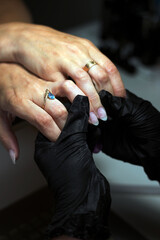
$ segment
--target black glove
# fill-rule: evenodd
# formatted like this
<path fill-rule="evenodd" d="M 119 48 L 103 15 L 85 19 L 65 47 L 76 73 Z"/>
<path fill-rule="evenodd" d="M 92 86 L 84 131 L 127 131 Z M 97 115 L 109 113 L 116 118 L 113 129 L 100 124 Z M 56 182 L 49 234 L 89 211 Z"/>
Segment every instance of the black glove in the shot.
<path fill-rule="evenodd" d="M 113 96 L 109 93 L 103 90 L 100 94 L 101 101 L 109 116 L 109 120 L 105 122 L 101 121 L 99 125 L 99 132 L 101 132 L 99 138 L 103 146 L 102 151 L 113 158 L 120 159 L 127 162 L 138 165 L 143 166 L 146 173 L 151 180 L 158 180 L 160 183 L 160 113 L 153 107 L 151 103 L 140 98 L 135 95 L 127 90 L 127 94 L 126 98 L 117 97 Z"/>
<path fill-rule="evenodd" d="M 47 239 L 62 235 L 66 235 L 86 240 L 105 240 L 109 237 L 108 221 L 108 217 L 111 199 L 110 196 L 109 184 L 105 178 L 96 167 L 86 141 L 86 136 L 88 125 L 88 119 L 89 105 L 87 97 L 77 96 L 70 108 L 68 118 L 64 128 L 56 143 L 51 142 L 41 134 L 39 134 L 36 141 L 35 156 L 35 160 L 46 179 L 55 196 L 55 212 L 52 221 L 49 226 L 47 232 Z"/>

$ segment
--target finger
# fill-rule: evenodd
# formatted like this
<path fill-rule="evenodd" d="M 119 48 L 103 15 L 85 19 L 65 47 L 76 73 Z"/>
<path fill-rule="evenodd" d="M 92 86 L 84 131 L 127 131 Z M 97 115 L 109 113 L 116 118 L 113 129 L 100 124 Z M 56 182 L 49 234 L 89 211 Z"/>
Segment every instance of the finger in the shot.
<path fill-rule="evenodd" d="M 99 64 L 108 74 L 109 79 L 110 79 L 114 94 L 114 95 L 119 96 L 125 97 L 125 90 L 124 85 L 123 83 L 119 72 L 115 65 L 112 63 L 110 59 L 109 59 L 96 48 L 95 47 L 91 47 L 90 50 L 90 54 L 91 58 Z"/>
<path fill-rule="evenodd" d="M 47 99 L 46 102 L 44 110 L 52 117 L 59 128 L 61 130 L 62 130 L 66 122 L 68 114 L 67 110 L 64 106 L 59 100 L 55 98 L 54 100 Z"/>
<path fill-rule="evenodd" d="M 104 70 L 101 66 L 97 64 L 90 68 L 88 72 L 91 77 L 97 91 L 100 92 L 102 89 L 107 91 L 111 93 L 112 94 L 114 94 L 113 90 L 109 77 L 108 73 L 105 71 Z"/>
<path fill-rule="evenodd" d="M 72 103 L 74 99 L 77 95 L 81 95 L 85 96 L 85 94 L 79 89 L 77 85 L 73 83 L 74 82 L 70 80 L 66 80 L 63 86 L 63 90 L 66 97 L 67 97 Z M 95 114 L 91 111 L 89 114 L 89 122 L 95 125 L 99 125 L 97 124 L 99 123 L 97 118 Z M 105 115 L 104 117 L 103 112 L 103 108 L 99 108 L 101 109 L 98 109 L 98 112 L 102 120 L 105 120 L 107 119 L 107 116 Z M 102 115 L 101 113 L 102 110 Z M 104 113 L 106 114 L 106 112 Z M 105 116 L 105 119 L 104 118 Z"/>
<path fill-rule="evenodd" d="M 56 140 L 60 134 L 61 131 L 57 125 L 54 120 L 47 112 L 37 105 L 30 100 L 25 100 L 20 103 L 22 104 L 18 106 L 16 110 L 15 108 L 16 115 L 23 119 L 24 119 L 33 125 L 45 136 L 51 141 L 56 141 Z"/>
<path fill-rule="evenodd" d="M 95 89 L 90 77 L 84 70 L 77 66 L 73 61 L 72 65 L 71 63 L 66 61 L 64 68 L 64 69 L 68 75 L 69 76 L 75 81 L 77 85 L 84 93 L 84 94 L 88 96 L 91 104 L 90 109 L 91 107 L 91 111 L 95 111 L 95 114 L 99 106 L 101 106 L 100 100 L 98 95 Z"/>
<path fill-rule="evenodd" d="M 80 95 L 85 96 L 85 95 L 78 87 L 74 82 L 70 80 L 66 80 L 63 85 L 62 87 L 63 95 L 67 97 L 70 101 L 71 102 L 73 102 L 74 98 L 78 95 Z"/>
<path fill-rule="evenodd" d="M 17 159 L 19 155 L 19 148 L 17 139 L 14 133 L 11 128 L 11 125 L 7 117 L 7 114 L 1 111 L 0 112 L 0 140 L 4 146 L 7 150 L 10 156 L 13 163 L 15 164 Z"/>
<path fill-rule="evenodd" d="M 63 66 L 67 72 L 68 75 L 72 77 L 72 78 L 76 83 L 79 88 L 83 91 L 86 96 L 88 96 L 90 104 L 90 116 L 92 120 L 91 121 L 97 125 L 98 125 L 98 119 L 96 118 L 99 118 L 103 120 L 106 119 L 106 113 L 101 103 L 99 96 L 89 75 L 89 74 L 75 64 L 70 64 L 66 63 L 65 66 Z"/>
<path fill-rule="evenodd" d="M 68 113 L 65 107 L 58 99 L 54 98 L 53 100 L 46 97 L 45 107 L 44 104 L 44 99 L 45 93 L 47 89 L 52 93 L 52 89 L 54 85 L 55 92 L 57 92 L 58 85 L 61 83 L 57 84 L 50 82 L 40 81 L 41 84 L 38 84 L 36 88 L 34 90 L 34 95 L 32 90 L 32 95 L 30 96 L 30 100 L 37 105 L 43 109 L 53 120 L 61 131 L 64 126 L 67 118 Z"/>

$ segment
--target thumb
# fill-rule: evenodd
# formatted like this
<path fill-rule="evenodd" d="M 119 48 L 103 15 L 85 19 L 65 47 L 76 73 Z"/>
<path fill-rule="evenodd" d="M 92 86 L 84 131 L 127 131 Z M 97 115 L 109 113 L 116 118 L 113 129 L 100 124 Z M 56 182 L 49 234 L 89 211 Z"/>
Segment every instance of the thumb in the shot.
<path fill-rule="evenodd" d="M 11 122 L 7 115 L 7 112 L 1 111 L 0 112 L 0 140 L 4 146 L 7 150 L 13 163 L 14 164 L 15 164 L 19 154 L 19 148 L 17 139 L 11 127 Z"/>

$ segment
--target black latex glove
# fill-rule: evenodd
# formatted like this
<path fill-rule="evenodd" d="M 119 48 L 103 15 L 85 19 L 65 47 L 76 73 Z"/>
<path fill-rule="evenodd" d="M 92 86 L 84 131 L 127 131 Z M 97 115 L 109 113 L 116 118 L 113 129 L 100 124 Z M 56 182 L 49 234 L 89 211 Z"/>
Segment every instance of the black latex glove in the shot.
<path fill-rule="evenodd" d="M 151 103 L 140 98 L 135 95 L 127 90 L 127 94 L 126 98 L 122 98 L 113 96 L 109 93 L 103 90 L 100 94 L 101 101 L 109 116 L 109 120 L 105 122 L 101 121 L 99 127 L 100 134 L 99 138 L 103 146 L 102 151 L 108 155 L 114 158 L 119 159 L 138 165 L 143 166 L 145 171 L 150 179 L 160 181 L 160 113 L 153 107 Z"/>
<path fill-rule="evenodd" d="M 51 142 L 42 135 L 39 134 L 36 141 L 35 156 L 35 160 L 46 179 L 55 196 L 55 212 L 51 223 L 48 228 L 47 235 L 49 239 L 56 236 L 63 235 L 67 235 L 86 240 L 105 240 L 109 237 L 108 221 L 108 217 L 111 199 L 110 196 L 109 184 L 105 178 L 96 167 L 87 143 L 86 140 L 86 136 L 88 125 L 88 119 L 89 105 L 87 97 L 77 96 L 70 108 L 68 118 L 64 128 L 56 143 Z"/>

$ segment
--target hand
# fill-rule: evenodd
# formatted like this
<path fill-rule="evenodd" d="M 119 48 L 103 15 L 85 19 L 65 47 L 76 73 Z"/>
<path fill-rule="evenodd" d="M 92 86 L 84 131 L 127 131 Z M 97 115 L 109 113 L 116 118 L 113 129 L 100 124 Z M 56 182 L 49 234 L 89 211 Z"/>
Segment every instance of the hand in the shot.
<path fill-rule="evenodd" d="M 105 56 L 88 40 L 57 31 L 48 27 L 31 24 L 18 23 L 2 24 L 0 30 L 0 62 L 9 61 L 18 63 L 22 65 L 27 69 L 39 77 L 46 80 L 54 82 L 64 82 L 69 75 L 73 79 L 81 91 L 89 97 L 90 105 L 90 119 L 93 124 L 98 125 L 98 118 L 106 121 L 106 114 L 103 108 L 97 91 L 104 89 L 117 96 L 125 96 L 125 90 L 119 72 L 111 61 Z M 96 65 L 89 70 L 89 74 L 82 69 L 88 61 L 93 59 L 99 65 Z M 69 99 L 73 98 L 69 94 Z"/>
<path fill-rule="evenodd" d="M 145 171 L 150 179 L 160 181 L 160 160 L 159 162 L 160 154 L 160 115 L 159 111 L 154 108 L 151 103 L 138 97 L 132 93 L 126 90 L 127 95 L 126 98 L 115 97 L 105 91 L 100 91 L 100 97 L 104 107 L 108 109 L 108 113 L 111 119 L 106 122 L 101 122 L 99 127 L 101 131 L 101 141 L 103 146 L 102 151 L 108 155 L 114 158 L 119 159 L 138 165 L 143 166 Z"/>
<path fill-rule="evenodd" d="M 56 98 L 55 100 L 47 100 L 46 102 L 45 109 L 43 109 L 44 101 L 44 95 L 46 88 L 53 92 L 57 96 L 63 96 L 67 97 L 69 93 L 72 98 L 79 94 L 84 95 L 77 87 L 72 90 L 68 89 L 67 81 L 62 85 L 56 82 L 45 81 L 41 79 L 30 73 L 17 64 L 1 63 L 0 66 L 0 139 L 3 144 L 9 152 L 13 161 L 18 157 L 19 152 L 18 143 L 14 134 L 11 127 L 11 123 L 15 115 L 21 118 L 26 120 L 32 124 L 43 133 L 46 137 L 52 141 L 56 140 L 60 133 L 62 128 L 63 128 L 68 114 L 66 109 L 62 103 Z"/>
<path fill-rule="evenodd" d="M 109 185 L 106 179 L 96 167 L 91 153 L 86 140 L 86 135 L 88 128 L 89 102 L 87 97 L 81 96 L 77 96 L 70 107 L 66 124 L 59 137 L 55 143 L 51 142 L 41 134 L 39 134 L 36 140 L 35 153 L 35 160 L 37 164 L 47 181 L 51 190 L 53 191 L 55 198 L 55 208 L 54 215 L 47 231 L 48 239 L 55 237 L 55 236 L 66 235 L 82 239 L 108 239 L 109 234 L 108 221 L 109 210 L 111 201 Z"/>

